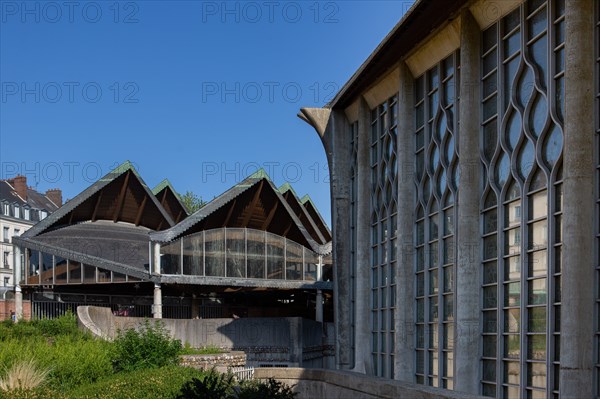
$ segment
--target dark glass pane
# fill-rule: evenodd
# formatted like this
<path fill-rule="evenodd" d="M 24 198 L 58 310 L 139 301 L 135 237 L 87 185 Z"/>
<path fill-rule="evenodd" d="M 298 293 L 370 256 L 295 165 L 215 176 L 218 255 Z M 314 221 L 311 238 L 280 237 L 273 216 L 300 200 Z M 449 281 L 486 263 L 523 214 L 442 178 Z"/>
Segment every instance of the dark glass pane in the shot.
<path fill-rule="evenodd" d="M 487 335 L 483 337 L 483 357 L 496 357 L 497 349 L 497 335 Z M 495 380 L 495 376 L 492 380 L 485 378 L 485 368 L 484 370 L 484 380 L 493 381 Z M 494 366 L 495 371 L 495 362 L 491 362 Z M 484 359 L 484 368 L 486 361 Z"/>
<path fill-rule="evenodd" d="M 494 309 L 493 311 L 484 311 L 483 314 L 483 332 L 490 333 L 496 333 L 497 331 L 497 313 Z"/>
<path fill-rule="evenodd" d="M 528 348 L 527 353 L 527 358 L 531 360 L 546 360 L 546 335 L 531 335 L 527 337 Z"/>

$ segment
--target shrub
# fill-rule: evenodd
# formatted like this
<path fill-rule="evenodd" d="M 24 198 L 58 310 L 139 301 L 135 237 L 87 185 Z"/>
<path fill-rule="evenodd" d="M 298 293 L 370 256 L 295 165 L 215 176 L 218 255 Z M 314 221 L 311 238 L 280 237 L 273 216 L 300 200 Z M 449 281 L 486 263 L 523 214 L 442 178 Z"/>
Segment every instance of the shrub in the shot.
<path fill-rule="evenodd" d="M 44 319 L 27 321 L 23 319 L 17 323 L 7 320 L 0 323 L 0 341 L 4 341 L 10 339 L 22 339 L 34 337 L 46 337 L 69 336 L 73 338 L 92 339 L 91 335 L 80 330 L 77 325 L 77 317 L 71 312 L 67 312 L 66 314 L 54 319 Z"/>
<path fill-rule="evenodd" d="M 35 388 L 41 385 L 45 380 L 50 370 L 38 367 L 34 361 L 30 359 L 27 361 L 21 361 L 13 364 L 11 368 L 7 370 L 6 375 L 0 379 L 0 389 L 4 391 L 13 391 L 18 389 L 27 390 Z"/>
<path fill-rule="evenodd" d="M 223 353 L 226 351 L 216 346 L 212 345 L 205 346 L 201 348 L 192 348 L 187 341 L 185 345 L 180 351 L 180 355 L 197 355 L 214 354 L 218 354 Z"/>
<path fill-rule="evenodd" d="M 119 331 L 118 335 L 113 344 L 113 364 L 116 371 L 131 371 L 146 368 L 162 367 L 168 365 L 177 364 L 179 359 L 178 355 L 181 350 L 181 342 L 170 337 L 164 328 L 162 324 L 158 323 L 151 324 L 149 320 L 145 320 L 144 324 L 140 330 L 129 329 L 124 332 Z"/>
<path fill-rule="evenodd" d="M 183 385 L 177 399 L 225 399 L 231 397 L 232 387 L 234 380 L 232 374 L 225 374 L 217 373 L 214 369 L 200 378 L 194 378 Z"/>
<path fill-rule="evenodd" d="M 140 370 L 129 372 L 121 372 L 105 378 L 95 383 L 79 386 L 67 392 L 66 396 L 71 399 L 171 399 L 176 397 L 182 385 L 187 381 L 195 377 L 200 377 L 204 372 L 192 368 L 177 366 L 169 366 L 151 370 Z"/>
<path fill-rule="evenodd" d="M 292 389 L 283 383 L 270 378 L 265 382 L 257 380 L 252 380 L 237 382 L 231 373 L 225 374 L 218 373 L 213 369 L 207 374 L 199 378 L 194 378 L 183 385 L 176 399 L 262 399 L 266 398 L 273 399 L 294 399 L 297 394 L 292 392 Z"/>
<path fill-rule="evenodd" d="M 254 380 L 243 381 L 238 395 L 237 396 L 238 399 L 261 399 L 265 398 L 276 399 L 294 399 L 297 394 L 292 391 L 292 388 L 283 383 L 270 378 L 266 382 Z"/>

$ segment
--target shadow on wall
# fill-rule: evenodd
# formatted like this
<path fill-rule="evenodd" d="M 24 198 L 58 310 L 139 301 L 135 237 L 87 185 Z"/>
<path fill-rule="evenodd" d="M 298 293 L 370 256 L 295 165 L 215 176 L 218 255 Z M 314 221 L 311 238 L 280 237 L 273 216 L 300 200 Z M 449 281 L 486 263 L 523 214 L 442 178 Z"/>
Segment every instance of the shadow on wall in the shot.
<path fill-rule="evenodd" d="M 166 319 L 160 319 L 166 330 L 175 338 L 196 348 L 214 346 L 231 351 L 242 351 L 247 354 L 247 366 L 320 367 L 326 366 L 328 356 L 334 352 L 327 344 L 329 340 L 322 331 L 333 331 L 332 327 L 323 329 L 322 323 L 295 317 L 279 318 Z M 113 339 L 119 330 L 138 329 L 143 325 L 144 318 L 114 316 L 109 308 L 89 306 L 78 306 L 77 311 L 79 326 L 104 339 Z"/>

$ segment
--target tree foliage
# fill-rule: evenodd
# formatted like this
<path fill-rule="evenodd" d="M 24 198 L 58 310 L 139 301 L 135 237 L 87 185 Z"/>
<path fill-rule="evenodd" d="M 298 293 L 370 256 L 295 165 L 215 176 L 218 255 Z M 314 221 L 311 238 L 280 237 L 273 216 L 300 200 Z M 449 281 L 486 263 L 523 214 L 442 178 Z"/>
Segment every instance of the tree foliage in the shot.
<path fill-rule="evenodd" d="M 181 195 L 181 200 L 183 204 L 187 209 L 190 214 L 195 212 L 204 206 L 207 203 L 201 199 L 203 198 L 188 190 L 182 197 Z"/>

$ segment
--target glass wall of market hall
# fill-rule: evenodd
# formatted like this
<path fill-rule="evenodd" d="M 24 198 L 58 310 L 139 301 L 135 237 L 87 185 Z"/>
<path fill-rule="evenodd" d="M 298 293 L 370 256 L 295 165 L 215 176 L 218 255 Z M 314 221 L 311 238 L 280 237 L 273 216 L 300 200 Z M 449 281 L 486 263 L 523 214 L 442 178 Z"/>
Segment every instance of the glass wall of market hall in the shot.
<path fill-rule="evenodd" d="M 160 245 L 161 265 L 161 274 L 197 276 L 300 281 L 331 281 L 333 277 L 331 269 L 331 255 L 321 256 L 299 244 L 284 237 L 264 231 L 244 228 L 219 228 L 200 232 Z"/>
<path fill-rule="evenodd" d="M 345 275 L 348 286 L 338 290 L 337 300 L 349 304 L 353 314 L 337 328 L 351 333 L 339 333 L 338 367 L 431 386 L 502 398 L 600 397 L 600 2 L 559 0 L 493 1 L 448 0 L 443 10 L 430 2 L 418 1 L 328 106 L 317 111 L 302 109 L 302 116 L 321 136 L 333 170 L 334 247 L 336 275 Z M 325 113 L 330 123 L 319 122 Z M 348 257 L 335 247 L 348 249 Z"/>

